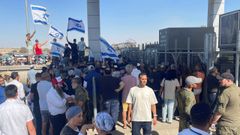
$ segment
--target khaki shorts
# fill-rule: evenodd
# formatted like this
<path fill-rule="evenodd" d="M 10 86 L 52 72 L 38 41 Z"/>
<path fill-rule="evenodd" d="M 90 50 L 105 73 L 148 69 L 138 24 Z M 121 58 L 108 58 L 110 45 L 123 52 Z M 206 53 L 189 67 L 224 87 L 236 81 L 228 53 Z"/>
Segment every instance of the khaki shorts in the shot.
<path fill-rule="evenodd" d="M 124 102 L 126 103 L 122 103 L 122 107 L 124 112 L 127 112 L 128 110 L 128 103 Z"/>

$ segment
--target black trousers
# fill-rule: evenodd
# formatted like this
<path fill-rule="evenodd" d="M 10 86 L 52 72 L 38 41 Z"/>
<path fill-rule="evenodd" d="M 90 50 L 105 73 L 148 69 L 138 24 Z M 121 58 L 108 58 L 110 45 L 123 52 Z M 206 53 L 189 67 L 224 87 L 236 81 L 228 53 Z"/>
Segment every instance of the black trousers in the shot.
<path fill-rule="evenodd" d="M 66 118 L 65 113 L 64 114 L 60 114 L 56 115 L 55 116 L 51 115 L 50 120 L 52 124 L 53 128 L 53 134 L 56 135 L 60 135 L 60 133 L 62 129 L 65 125 L 67 121 L 66 122 Z"/>
<path fill-rule="evenodd" d="M 37 135 L 42 135 L 41 130 L 42 132 L 42 120 L 41 115 L 40 108 L 41 107 L 37 106 L 36 107 L 35 106 L 33 110 L 35 121 L 36 131 Z"/>

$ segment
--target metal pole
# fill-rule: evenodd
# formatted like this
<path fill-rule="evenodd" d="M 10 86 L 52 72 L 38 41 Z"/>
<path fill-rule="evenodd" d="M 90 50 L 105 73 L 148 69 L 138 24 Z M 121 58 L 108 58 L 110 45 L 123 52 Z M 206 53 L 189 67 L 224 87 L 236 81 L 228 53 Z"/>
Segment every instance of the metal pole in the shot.
<path fill-rule="evenodd" d="M 239 73 L 239 63 L 240 65 L 239 60 L 239 53 L 236 53 L 236 59 L 235 64 L 236 62 L 235 67 L 235 80 L 236 78 L 235 82 L 238 87 Z M 240 31 L 238 31 L 238 35 L 237 42 L 236 51 L 240 51 Z"/>
<path fill-rule="evenodd" d="M 26 23 L 26 32 L 29 33 L 30 29 L 29 31 L 30 27 L 29 29 L 29 24 L 28 11 L 28 0 L 25 0 L 25 9 Z M 27 46 L 28 48 L 28 45 Z"/>
<path fill-rule="evenodd" d="M 96 118 L 97 114 L 97 107 L 96 94 L 96 83 L 95 78 L 94 76 L 92 80 L 93 84 L 92 82 L 93 86 L 93 105 L 94 111 L 93 109 L 94 115 L 94 120 Z"/>
<path fill-rule="evenodd" d="M 190 67 L 190 37 L 188 37 L 187 40 L 187 53 L 188 51 L 187 58 L 187 65 L 189 69 Z"/>

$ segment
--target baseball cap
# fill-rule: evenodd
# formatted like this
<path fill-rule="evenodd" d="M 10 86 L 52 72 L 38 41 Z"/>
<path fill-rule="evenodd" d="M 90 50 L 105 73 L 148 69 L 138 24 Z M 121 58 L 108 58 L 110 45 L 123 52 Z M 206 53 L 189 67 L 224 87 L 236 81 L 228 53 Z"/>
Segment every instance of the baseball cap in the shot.
<path fill-rule="evenodd" d="M 66 114 L 66 118 L 68 121 L 83 111 L 82 110 L 79 106 L 73 106 L 71 107 L 67 110 L 65 116 Z"/>
<path fill-rule="evenodd" d="M 202 79 L 200 78 L 198 78 L 194 76 L 189 76 L 185 79 L 185 83 L 188 85 L 200 83 L 202 82 Z"/>
<path fill-rule="evenodd" d="M 221 77 L 220 75 L 219 80 L 225 79 L 234 81 L 234 76 L 230 73 L 224 72 L 226 73 L 221 74 Z"/>

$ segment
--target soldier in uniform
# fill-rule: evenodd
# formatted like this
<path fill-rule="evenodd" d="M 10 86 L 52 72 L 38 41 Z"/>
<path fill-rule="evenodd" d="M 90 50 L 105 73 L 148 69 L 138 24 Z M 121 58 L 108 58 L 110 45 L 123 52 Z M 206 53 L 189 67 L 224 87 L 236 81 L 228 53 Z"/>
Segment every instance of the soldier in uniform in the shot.
<path fill-rule="evenodd" d="M 192 107 L 192 106 L 196 104 L 196 100 L 193 92 L 191 91 L 198 86 L 197 85 L 197 84 L 202 82 L 202 79 L 194 76 L 188 76 L 185 81 L 186 85 L 183 89 L 177 92 L 176 96 L 178 104 L 179 116 L 180 116 L 179 127 L 179 132 L 187 128 L 189 128 L 190 116 L 190 111 Z"/>
<path fill-rule="evenodd" d="M 234 83 L 234 76 L 230 73 L 229 73 L 226 72 L 221 75 L 220 84 L 224 89 L 221 92 L 218 98 L 217 106 L 215 112 L 214 111 L 214 116 L 212 122 L 212 127 L 214 127 L 217 123 L 217 131 L 216 129 L 217 135 L 240 135 L 240 90 Z"/>

